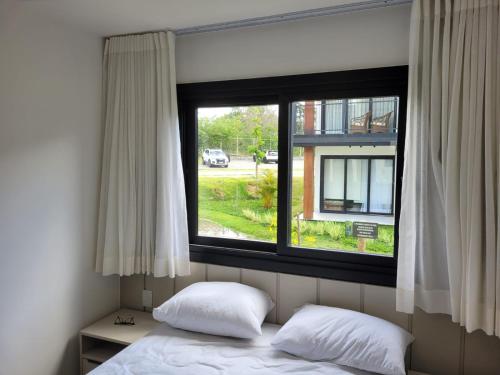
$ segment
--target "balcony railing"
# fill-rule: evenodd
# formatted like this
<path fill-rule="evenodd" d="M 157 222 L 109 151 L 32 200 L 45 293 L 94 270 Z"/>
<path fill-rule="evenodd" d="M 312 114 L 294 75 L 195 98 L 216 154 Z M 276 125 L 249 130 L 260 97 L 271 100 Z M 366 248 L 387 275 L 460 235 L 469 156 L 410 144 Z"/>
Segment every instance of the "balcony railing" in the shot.
<path fill-rule="evenodd" d="M 293 106 L 294 135 L 336 135 L 385 133 L 388 134 L 393 134 L 397 133 L 398 104 L 398 97 L 384 97 L 380 98 L 344 99 L 303 102 L 296 102 Z M 304 123 L 306 122 L 304 114 L 307 111 L 314 113 L 314 126 Z"/>

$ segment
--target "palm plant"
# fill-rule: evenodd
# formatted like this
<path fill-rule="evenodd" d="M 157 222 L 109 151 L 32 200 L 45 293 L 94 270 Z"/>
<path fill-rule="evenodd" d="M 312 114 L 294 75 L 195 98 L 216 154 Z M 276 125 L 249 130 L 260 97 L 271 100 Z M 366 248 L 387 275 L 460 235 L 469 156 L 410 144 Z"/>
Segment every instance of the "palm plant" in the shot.
<path fill-rule="evenodd" d="M 274 197 L 277 190 L 277 178 L 275 174 L 272 170 L 265 170 L 262 175 L 262 178 L 260 179 L 258 184 L 259 188 L 259 192 L 261 196 L 263 203 L 263 207 L 267 209 L 272 208 L 274 201 Z"/>

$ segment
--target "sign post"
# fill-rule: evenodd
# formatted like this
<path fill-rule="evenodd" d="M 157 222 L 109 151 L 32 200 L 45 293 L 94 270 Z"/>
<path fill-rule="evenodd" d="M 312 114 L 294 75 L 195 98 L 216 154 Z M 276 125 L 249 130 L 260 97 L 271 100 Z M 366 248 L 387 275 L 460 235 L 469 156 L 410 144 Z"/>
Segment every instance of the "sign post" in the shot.
<path fill-rule="evenodd" d="M 378 223 L 357 222 L 353 222 L 353 226 L 352 231 L 353 236 L 358 238 L 358 251 L 363 252 L 366 250 L 366 239 L 378 239 Z"/>

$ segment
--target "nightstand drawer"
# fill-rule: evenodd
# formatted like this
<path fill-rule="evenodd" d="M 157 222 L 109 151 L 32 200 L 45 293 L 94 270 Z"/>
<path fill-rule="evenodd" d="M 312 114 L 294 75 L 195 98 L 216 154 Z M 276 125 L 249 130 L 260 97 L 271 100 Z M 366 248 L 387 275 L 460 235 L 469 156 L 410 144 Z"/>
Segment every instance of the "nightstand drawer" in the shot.
<path fill-rule="evenodd" d="M 104 318 L 85 328 L 80 331 L 80 351 L 81 373 L 86 374 L 99 365 L 114 356 L 130 344 L 143 337 L 160 323 L 155 321 L 150 313 L 132 310 L 122 309 Z M 117 316 L 123 318 L 130 317 L 134 317 L 135 325 L 115 325 L 114 322 Z"/>
<path fill-rule="evenodd" d="M 91 371 L 96 368 L 101 364 L 87 359 L 83 359 L 82 362 L 82 373 L 85 374 L 89 373 Z"/>
<path fill-rule="evenodd" d="M 85 336 L 81 336 L 81 355 L 82 359 L 86 359 L 92 361 L 96 363 L 102 363 L 106 361 L 115 355 L 126 347 L 127 345 L 117 343 L 108 341 L 104 339 L 99 339 L 91 337 Z"/>

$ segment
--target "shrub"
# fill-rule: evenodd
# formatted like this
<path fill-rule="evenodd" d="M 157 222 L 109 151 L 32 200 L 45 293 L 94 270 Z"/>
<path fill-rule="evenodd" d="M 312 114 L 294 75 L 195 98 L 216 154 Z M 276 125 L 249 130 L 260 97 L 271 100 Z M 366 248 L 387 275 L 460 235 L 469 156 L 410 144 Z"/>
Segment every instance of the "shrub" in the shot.
<path fill-rule="evenodd" d="M 315 234 L 322 236 L 327 232 L 326 223 L 326 222 L 321 221 L 313 223 L 315 224 L 313 228 Z"/>
<path fill-rule="evenodd" d="M 385 243 L 389 245 L 392 245 L 393 243 L 393 238 L 394 232 L 392 228 L 390 229 L 386 227 L 379 226 L 378 235 L 378 240 Z"/>
<path fill-rule="evenodd" d="M 243 209 L 242 212 L 243 216 L 253 222 L 260 223 L 261 223 L 262 219 L 260 215 L 254 211 L 249 209 Z"/>
<path fill-rule="evenodd" d="M 296 229 L 294 230 L 292 230 L 291 239 L 292 246 L 293 245 L 299 245 L 299 243 L 298 238 L 299 240 L 298 234 Z"/>
<path fill-rule="evenodd" d="M 226 193 L 224 189 L 223 184 L 219 183 L 217 183 L 215 184 L 210 189 L 210 193 L 213 199 L 218 200 L 224 200 L 226 197 Z"/>
<path fill-rule="evenodd" d="M 304 243 L 308 246 L 314 247 L 316 243 L 316 237 L 314 236 L 305 236 L 304 241 Z"/>
<path fill-rule="evenodd" d="M 266 224 L 269 226 L 269 230 L 272 234 L 275 239 L 277 232 L 277 217 L 276 215 L 266 214 L 265 217 Z"/>
<path fill-rule="evenodd" d="M 300 233 L 303 234 L 307 234 L 312 232 L 313 226 L 311 222 L 310 221 L 302 220 L 300 222 Z"/>
<path fill-rule="evenodd" d="M 345 229 L 343 223 L 331 222 L 328 225 L 327 231 L 329 236 L 334 240 L 339 240 L 345 236 Z"/>
<path fill-rule="evenodd" d="M 262 199 L 263 207 L 267 209 L 271 208 L 273 206 L 275 193 L 277 190 L 277 179 L 275 173 L 271 170 L 265 170 L 263 173 L 261 178 L 258 183 L 259 193 Z"/>
<path fill-rule="evenodd" d="M 270 213 L 264 213 L 262 217 L 262 223 L 271 226 L 275 226 L 276 220 L 276 215 L 274 215 Z"/>
<path fill-rule="evenodd" d="M 334 240 L 339 240 L 345 237 L 345 228 L 343 223 L 335 222 L 318 221 L 314 221 L 300 220 L 300 230 L 301 234 L 313 236 L 323 236 L 328 235 Z M 297 230 L 297 224 L 294 220 L 292 223 L 292 229 Z"/>
<path fill-rule="evenodd" d="M 256 183 L 257 182 L 251 181 L 247 183 L 246 188 L 246 193 L 249 198 L 253 199 L 257 199 L 260 197 L 259 188 Z"/>

